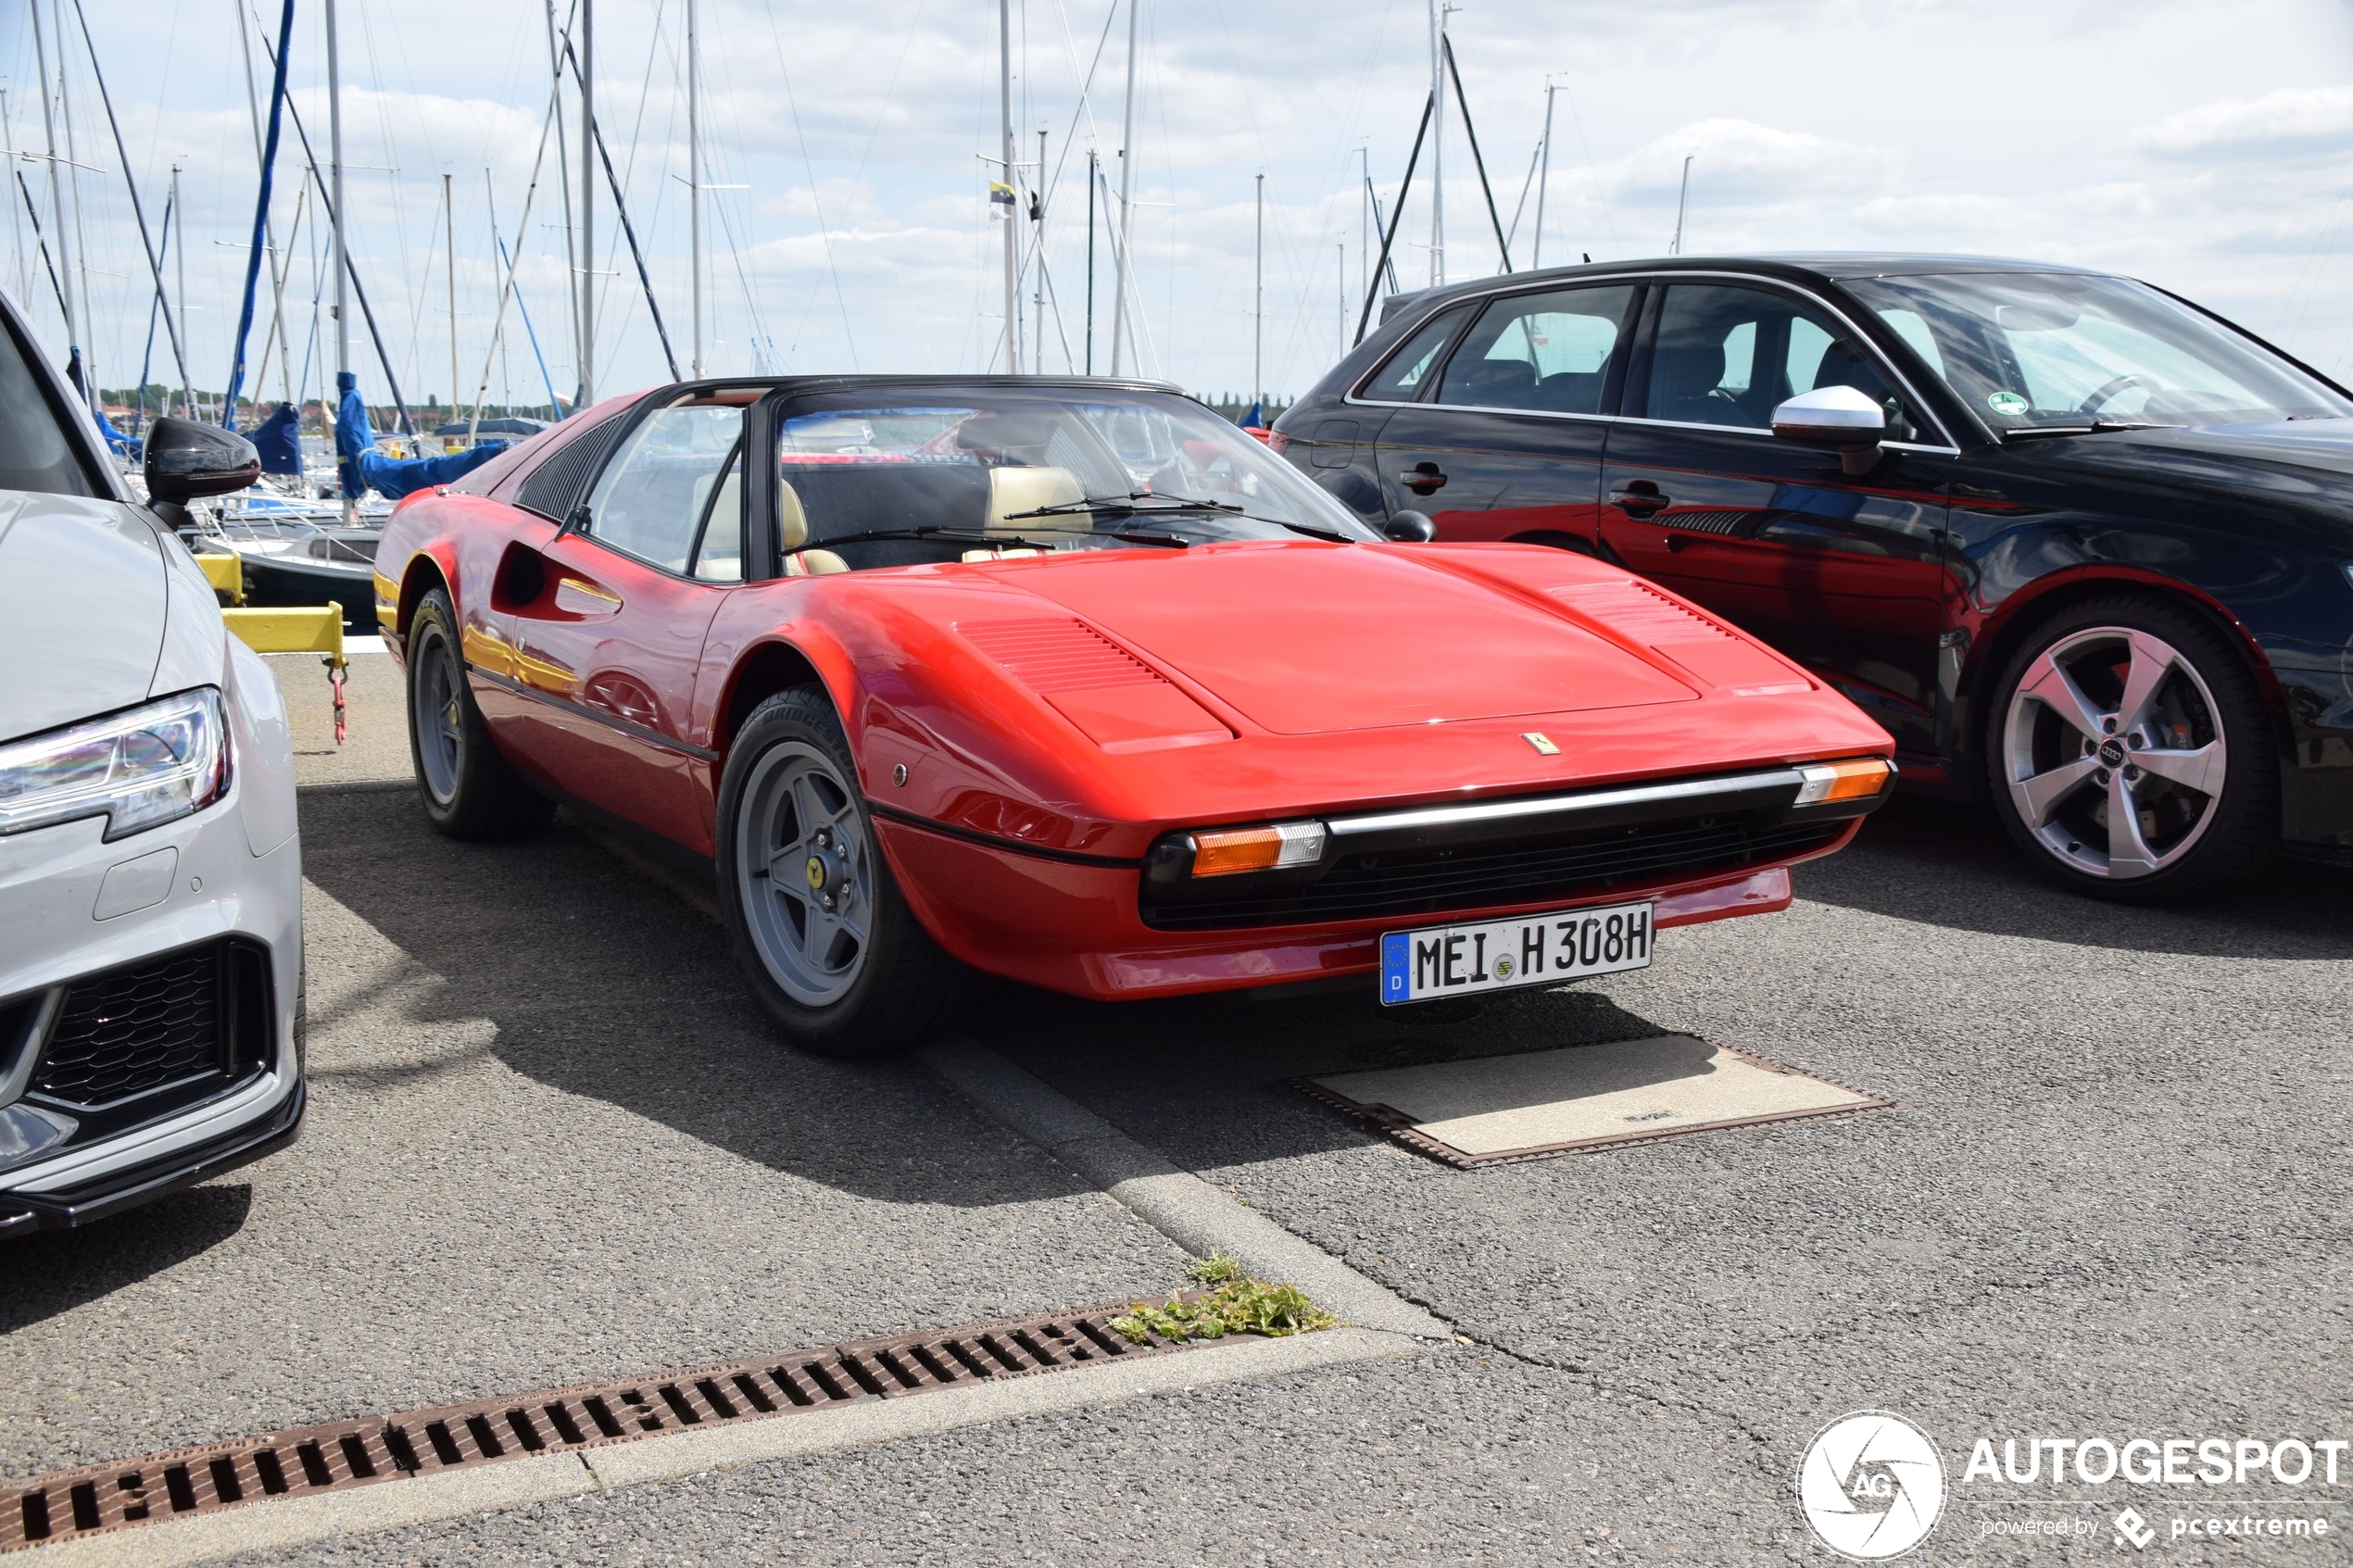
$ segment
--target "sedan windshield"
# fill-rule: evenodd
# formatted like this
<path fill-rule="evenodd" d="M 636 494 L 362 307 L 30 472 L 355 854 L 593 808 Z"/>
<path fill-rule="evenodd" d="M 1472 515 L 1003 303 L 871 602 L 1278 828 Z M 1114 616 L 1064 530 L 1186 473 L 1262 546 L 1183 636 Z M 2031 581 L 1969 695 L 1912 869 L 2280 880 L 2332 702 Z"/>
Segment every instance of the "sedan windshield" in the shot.
<path fill-rule="evenodd" d="M 2353 416 L 2353 402 L 2248 338 L 2145 284 L 2114 277 L 2076 274 L 1989 272 L 1861 279 L 1845 285 L 1911 346 L 1977 415 L 2001 435 L 2128 426 L 2243 423 Z"/>
<path fill-rule="evenodd" d="M 1354 541 L 1376 537 L 1351 514 L 1239 429 L 1179 395 L 1114 390 L 949 386 L 878 395 L 871 389 L 797 401 L 782 423 L 779 442 L 787 547 L 830 550 L 852 569 L 1074 548 L 1171 548 L 1226 540 L 1314 536 Z"/>

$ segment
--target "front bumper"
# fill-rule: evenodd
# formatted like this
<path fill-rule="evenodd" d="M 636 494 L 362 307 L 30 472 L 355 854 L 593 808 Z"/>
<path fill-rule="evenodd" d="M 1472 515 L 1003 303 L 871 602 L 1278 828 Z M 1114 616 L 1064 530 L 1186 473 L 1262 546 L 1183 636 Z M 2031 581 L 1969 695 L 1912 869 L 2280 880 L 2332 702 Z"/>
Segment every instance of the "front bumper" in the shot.
<path fill-rule="evenodd" d="M 303 985 L 300 861 L 290 770 L 248 731 L 240 730 L 233 786 L 226 799 L 186 819 L 108 843 L 94 818 L 0 838 L 0 1016 L 22 1017 L 48 996 L 70 997 L 97 978 L 231 946 L 256 967 L 247 995 L 267 997 L 224 1040 L 254 1041 L 212 1078 L 201 1073 L 164 1089 L 46 1098 L 20 1038 L 0 1040 L 0 1084 L 16 1111 L 59 1112 L 73 1127 L 64 1142 L 0 1148 L 0 1235 L 80 1223 L 251 1160 L 292 1139 L 302 1114 L 300 1022 Z"/>
<path fill-rule="evenodd" d="M 169 1151 L 140 1163 L 118 1166 L 80 1184 L 42 1192 L 0 1192 L 0 1238 L 86 1223 L 179 1189 L 207 1180 L 284 1148 L 296 1140 L 307 1106 L 307 1086 L 299 1078 L 272 1103 L 266 1093 L 258 1097 L 264 1109 L 258 1119 L 233 1123 L 229 1129 L 193 1145 L 178 1138 L 169 1139 Z M 280 1091 L 284 1086 L 272 1078 L 266 1088 Z"/>
<path fill-rule="evenodd" d="M 1581 897 L 1550 898 L 1412 918 L 1378 918 L 1254 929 L 1175 933 L 1145 926 L 1139 912 L 1139 871 L 1135 867 L 1076 863 L 1003 849 L 883 817 L 875 823 L 903 893 L 929 933 L 957 958 L 982 970 L 1043 988 L 1097 999 L 1133 999 L 1255 987 L 1376 972 L 1383 931 L 1656 897 L 1656 929 L 1785 909 L 1793 897 L 1788 865 L 1832 852 L 1852 840 L 1858 820 L 1807 854 L 1725 874 L 1619 887 Z"/>

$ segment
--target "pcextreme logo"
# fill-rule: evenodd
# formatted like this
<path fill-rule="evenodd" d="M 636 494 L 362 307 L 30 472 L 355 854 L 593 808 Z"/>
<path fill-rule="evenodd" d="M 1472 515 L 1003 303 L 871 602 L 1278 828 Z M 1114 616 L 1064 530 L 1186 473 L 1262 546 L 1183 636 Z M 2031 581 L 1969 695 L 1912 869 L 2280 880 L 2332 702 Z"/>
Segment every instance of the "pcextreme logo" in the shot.
<path fill-rule="evenodd" d="M 1933 1529 L 1944 1506 L 1945 1480 L 1942 1458 L 1926 1434 L 1903 1417 L 1882 1411 L 1858 1411 L 1833 1421 L 1816 1436 L 1805 1453 L 1797 1479 L 1798 1500 L 1810 1528 L 1825 1547 L 1851 1559 L 1869 1562 L 1899 1557 L 1919 1544 Z"/>

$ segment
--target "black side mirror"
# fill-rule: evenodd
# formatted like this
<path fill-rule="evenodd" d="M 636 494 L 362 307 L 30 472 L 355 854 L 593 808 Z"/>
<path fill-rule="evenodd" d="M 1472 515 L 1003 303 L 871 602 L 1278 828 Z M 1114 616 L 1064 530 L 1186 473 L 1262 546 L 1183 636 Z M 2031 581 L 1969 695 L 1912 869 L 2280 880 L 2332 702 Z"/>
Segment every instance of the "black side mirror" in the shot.
<path fill-rule="evenodd" d="M 256 447 L 245 437 L 212 425 L 176 417 L 166 417 L 156 420 L 145 442 L 144 474 L 150 500 L 177 506 L 196 498 L 232 493 L 251 486 L 260 476 L 260 460 Z"/>
<path fill-rule="evenodd" d="M 1436 539 L 1438 530 L 1434 521 L 1426 514 L 1417 511 L 1404 510 L 1391 515 L 1382 528 L 1383 535 L 1391 542 L 1409 543 L 1427 543 Z"/>

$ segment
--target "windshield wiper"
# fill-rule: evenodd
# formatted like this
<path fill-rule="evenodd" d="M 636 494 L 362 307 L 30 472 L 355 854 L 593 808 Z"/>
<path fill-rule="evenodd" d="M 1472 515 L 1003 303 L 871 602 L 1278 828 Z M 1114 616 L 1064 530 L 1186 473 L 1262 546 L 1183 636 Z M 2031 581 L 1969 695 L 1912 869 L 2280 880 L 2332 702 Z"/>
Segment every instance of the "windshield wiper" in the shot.
<path fill-rule="evenodd" d="M 1136 544 L 1184 549 L 1189 547 L 1191 541 L 1175 535 L 1137 531 L 1115 531 L 1091 536 L 1105 537 Z"/>
<path fill-rule="evenodd" d="M 1133 492 L 1120 496 L 1089 496 L 1068 502 L 1056 503 L 1024 511 L 1005 514 L 1005 521 L 1088 513 L 1116 513 L 1171 512 L 1197 510 L 1239 514 L 1244 509 L 1232 504 L 1145 492 Z"/>
<path fill-rule="evenodd" d="M 2098 420 L 2086 424 L 2026 427 L 2006 431 L 2001 434 L 2004 442 L 2042 437 L 2163 428 L 2186 428 L 2181 425 L 2163 421 Z"/>
<path fill-rule="evenodd" d="M 964 543 L 1016 548 L 1051 549 L 1056 547 L 1056 541 L 1033 539 L 1014 534 L 954 528 L 941 525 L 923 525 L 905 528 L 873 530 L 819 539 L 812 539 L 804 548 L 830 548 L 836 546 L 873 541 L 909 540 Z M 1063 543 L 1081 535 L 1064 535 Z"/>
<path fill-rule="evenodd" d="M 1330 542 L 1346 544 L 1358 542 L 1340 533 L 1286 520 L 1273 519 L 1256 520 L 1270 521 L 1297 533 Z"/>

